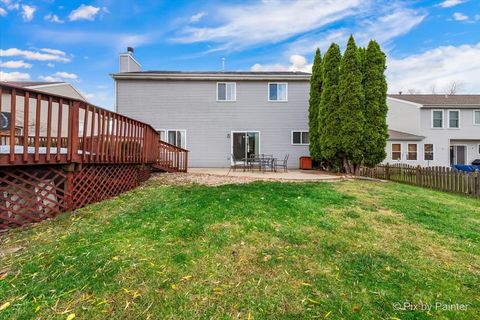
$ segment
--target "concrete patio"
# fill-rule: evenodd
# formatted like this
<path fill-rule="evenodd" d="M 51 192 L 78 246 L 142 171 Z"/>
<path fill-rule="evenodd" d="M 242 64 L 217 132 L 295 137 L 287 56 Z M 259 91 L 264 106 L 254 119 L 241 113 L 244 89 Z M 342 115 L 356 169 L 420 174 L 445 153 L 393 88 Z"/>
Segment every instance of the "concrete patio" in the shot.
<path fill-rule="evenodd" d="M 286 172 L 281 171 L 277 172 L 273 172 L 269 171 L 263 172 L 257 170 L 251 171 L 244 171 L 240 169 L 234 171 L 227 168 L 189 168 L 189 173 L 196 174 L 203 174 L 219 176 L 223 176 L 243 178 L 248 178 L 258 180 L 274 180 L 297 181 L 336 181 L 350 178 L 349 176 L 342 174 L 337 174 L 314 170 L 305 170 L 293 169 Z"/>

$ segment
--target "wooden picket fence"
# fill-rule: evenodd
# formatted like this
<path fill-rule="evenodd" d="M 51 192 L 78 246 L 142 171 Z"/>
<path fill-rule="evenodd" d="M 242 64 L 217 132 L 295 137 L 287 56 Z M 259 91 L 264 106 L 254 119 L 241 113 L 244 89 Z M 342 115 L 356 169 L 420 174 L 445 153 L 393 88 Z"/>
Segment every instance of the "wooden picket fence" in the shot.
<path fill-rule="evenodd" d="M 359 172 L 359 176 L 388 180 L 447 192 L 467 195 L 475 197 L 480 197 L 480 174 L 478 171 L 469 173 L 461 171 L 453 170 L 448 167 L 438 167 L 440 166 L 427 167 L 415 166 L 403 164 L 388 164 L 384 165 L 379 165 L 373 168 L 362 167 Z"/>

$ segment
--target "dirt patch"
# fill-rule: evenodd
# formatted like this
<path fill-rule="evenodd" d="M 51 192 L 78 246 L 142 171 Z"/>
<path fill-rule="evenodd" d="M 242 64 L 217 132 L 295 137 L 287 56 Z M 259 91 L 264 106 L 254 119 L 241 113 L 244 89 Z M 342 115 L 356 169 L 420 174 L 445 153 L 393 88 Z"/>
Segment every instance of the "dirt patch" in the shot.
<path fill-rule="evenodd" d="M 168 185 L 185 185 L 198 184 L 210 186 L 218 186 L 228 184 L 239 184 L 250 183 L 255 181 L 260 180 L 253 177 L 244 177 L 224 176 L 208 174 L 192 173 L 156 173 L 151 176 L 153 180 L 159 181 L 163 184 Z"/>
<path fill-rule="evenodd" d="M 326 179 L 325 180 L 303 179 L 290 179 L 283 177 L 271 177 L 273 176 L 259 177 L 254 175 L 250 177 L 245 176 L 214 174 L 199 172 L 190 172 L 188 173 L 156 173 L 152 175 L 152 179 L 160 182 L 165 185 L 186 185 L 197 184 L 211 186 L 217 186 L 229 184 L 240 184 L 251 183 L 257 181 L 270 181 L 290 183 L 293 182 L 299 183 L 310 182 L 330 182 L 348 179 L 348 177 L 338 175 L 325 175 Z"/>

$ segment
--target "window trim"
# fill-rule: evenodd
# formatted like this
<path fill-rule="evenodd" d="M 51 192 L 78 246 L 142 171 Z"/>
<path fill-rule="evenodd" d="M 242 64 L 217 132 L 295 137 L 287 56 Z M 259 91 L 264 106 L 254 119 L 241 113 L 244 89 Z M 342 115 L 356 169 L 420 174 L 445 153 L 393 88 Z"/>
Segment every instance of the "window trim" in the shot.
<path fill-rule="evenodd" d="M 267 87 L 267 98 L 268 102 L 288 102 L 288 82 L 268 82 Z M 286 86 L 286 99 L 284 100 L 271 100 L 270 97 L 270 85 L 273 84 L 277 84 L 277 94 L 278 92 L 278 85 L 281 84 L 285 84 Z M 278 98 L 278 95 L 277 96 Z"/>
<path fill-rule="evenodd" d="M 476 123 L 475 120 L 475 113 L 478 112 L 480 113 L 480 109 L 476 109 L 474 110 L 473 111 L 473 119 L 472 121 L 474 126 L 480 126 L 480 123 Z"/>
<path fill-rule="evenodd" d="M 402 161 L 402 143 L 396 143 L 392 142 L 390 146 L 390 156 L 392 161 Z M 399 159 L 395 159 L 393 158 L 393 154 L 394 152 L 398 152 L 400 154 L 400 158 Z M 393 145 L 398 145 L 400 146 L 400 150 L 398 151 L 393 151 Z"/>
<path fill-rule="evenodd" d="M 460 129 L 461 127 L 460 118 L 460 114 L 461 114 L 459 109 L 448 109 L 447 112 L 447 128 L 450 129 Z M 450 127 L 450 113 L 451 111 L 458 112 L 458 127 Z"/>
<path fill-rule="evenodd" d="M 445 113 L 443 109 L 432 109 L 431 112 L 431 129 L 440 130 L 440 129 L 444 129 L 445 125 Z M 435 112 L 438 111 L 442 112 L 442 126 L 440 127 L 434 127 L 434 112 Z"/>
<path fill-rule="evenodd" d="M 162 131 L 164 134 L 165 139 L 167 136 L 167 130 L 165 129 L 155 129 L 156 132 L 159 133 L 160 136 L 159 139 L 161 136 L 159 132 Z M 164 140 L 163 140 L 161 141 L 168 142 Z"/>
<path fill-rule="evenodd" d="M 423 153 L 424 155 L 423 160 L 426 161 L 435 161 L 435 145 L 432 143 L 424 143 L 423 146 Z M 427 160 L 425 157 L 426 153 L 425 149 L 425 145 L 432 145 L 432 153 L 433 159 L 431 160 Z"/>
<path fill-rule="evenodd" d="M 418 161 L 418 143 L 407 143 L 407 148 L 406 161 Z M 415 152 L 416 156 L 415 159 L 409 159 L 409 154 L 410 152 L 409 147 L 410 145 L 414 145 L 416 146 L 416 150 Z"/>
<path fill-rule="evenodd" d="M 236 82 L 227 82 L 223 81 L 225 82 L 216 82 L 216 102 L 236 102 Z M 219 100 L 218 94 L 219 92 L 218 90 L 219 84 L 225 84 L 226 86 L 226 98 L 227 96 L 227 84 L 234 84 L 234 99 L 232 100 Z"/>
<path fill-rule="evenodd" d="M 311 144 L 309 143 L 302 143 L 302 133 L 306 133 L 305 132 L 309 133 L 309 130 L 301 129 L 303 130 L 292 130 L 291 133 L 291 145 L 294 146 L 308 146 Z M 294 132 L 300 132 L 300 143 L 294 143 L 293 140 L 293 136 Z M 310 135 L 309 138 L 310 140 Z"/>
<path fill-rule="evenodd" d="M 180 146 L 178 147 L 186 149 L 187 147 L 187 130 L 185 129 L 158 129 L 155 131 L 165 131 L 165 135 L 166 141 L 164 142 L 168 143 L 168 132 L 171 131 L 180 131 L 184 132 L 185 140 L 185 145 L 184 147 Z"/>

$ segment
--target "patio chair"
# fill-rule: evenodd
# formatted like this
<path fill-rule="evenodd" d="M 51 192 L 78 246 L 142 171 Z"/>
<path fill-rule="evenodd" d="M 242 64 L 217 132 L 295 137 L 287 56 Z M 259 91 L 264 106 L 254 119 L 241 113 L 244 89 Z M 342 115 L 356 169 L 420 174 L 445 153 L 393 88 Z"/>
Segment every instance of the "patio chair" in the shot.
<path fill-rule="evenodd" d="M 282 168 L 284 172 L 288 172 L 288 164 L 289 154 L 287 154 L 283 160 L 279 161 L 275 159 L 274 164 L 275 170 L 276 172 L 279 167 Z"/>
<path fill-rule="evenodd" d="M 227 176 L 228 174 L 231 170 L 236 171 L 237 168 L 240 168 L 244 170 L 245 171 L 247 165 L 245 159 L 236 159 L 234 155 L 235 154 L 231 154 L 232 164 L 231 164 L 229 172 L 228 171 Z"/>

